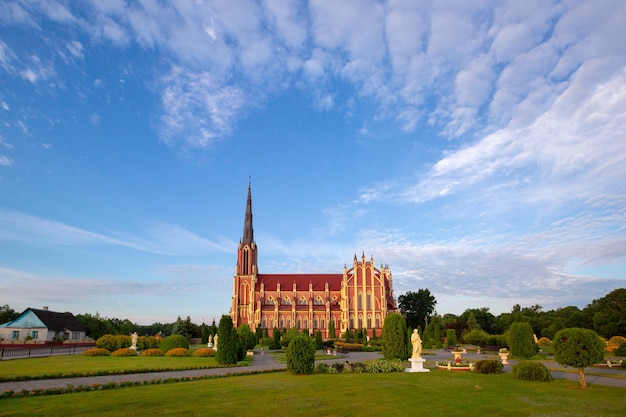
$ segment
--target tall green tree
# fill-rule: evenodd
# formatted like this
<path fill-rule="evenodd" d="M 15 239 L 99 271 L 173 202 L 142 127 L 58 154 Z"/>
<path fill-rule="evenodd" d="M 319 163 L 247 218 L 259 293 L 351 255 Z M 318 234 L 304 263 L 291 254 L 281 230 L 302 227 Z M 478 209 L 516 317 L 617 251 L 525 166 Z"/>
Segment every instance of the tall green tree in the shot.
<path fill-rule="evenodd" d="M 385 318 L 382 333 L 382 353 L 386 359 L 398 359 L 403 360 L 407 359 L 407 328 L 405 318 L 398 313 L 391 313 Z"/>
<path fill-rule="evenodd" d="M 6 305 L 0 306 L 0 324 L 3 324 L 16 319 L 19 315 L 21 313 L 19 313 L 14 310 L 7 304 Z"/>
<path fill-rule="evenodd" d="M 287 369 L 289 371 L 293 374 L 310 374 L 313 372 L 315 360 L 315 348 L 309 337 L 302 335 L 296 335 L 291 339 L 286 351 Z"/>
<path fill-rule="evenodd" d="M 604 347 L 596 332 L 588 329 L 574 328 L 567 328 L 556 333 L 552 346 L 554 348 L 555 360 L 560 364 L 564 366 L 570 366 L 578 368 L 580 387 L 584 389 L 587 387 L 584 369 L 604 360 Z"/>
<path fill-rule="evenodd" d="M 220 320 L 218 331 L 218 348 L 216 354 L 217 361 L 221 364 L 235 364 L 244 358 L 246 352 L 239 336 L 233 325 L 232 318 L 228 315 L 223 315 Z"/>
<path fill-rule="evenodd" d="M 604 297 L 595 300 L 583 310 L 584 315 L 589 318 L 593 325 L 593 329 L 600 335 L 608 339 L 613 336 L 623 336 L 626 328 L 626 288 L 620 288 L 611 292 Z"/>
<path fill-rule="evenodd" d="M 436 301 L 435 297 L 430 292 L 428 289 L 420 289 L 416 292 L 410 291 L 398 297 L 398 305 L 401 313 L 406 319 L 407 326 L 414 328 L 421 326 L 426 326 L 427 322 L 435 311 Z"/>

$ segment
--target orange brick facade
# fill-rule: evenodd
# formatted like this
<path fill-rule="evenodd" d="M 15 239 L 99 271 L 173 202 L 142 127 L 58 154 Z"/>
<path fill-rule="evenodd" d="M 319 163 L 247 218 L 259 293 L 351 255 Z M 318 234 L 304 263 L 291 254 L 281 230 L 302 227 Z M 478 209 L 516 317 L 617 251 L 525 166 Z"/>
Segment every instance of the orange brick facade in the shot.
<path fill-rule="evenodd" d="M 330 337 L 331 322 L 337 336 L 347 330 L 364 329 L 370 337 L 375 330 L 379 337 L 384 320 L 388 313 L 397 310 L 392 285 L 392 275 L 388 266 L 375 267 L 373 257 L 366 261 L 364 253 L 360 260 L 355 255 L 351 268 L 344 266 L 342 274 L 262 274 L 257 271 L 257 247 L 253 237 L 251 190 L 249 186 L 243 235 L 239 244 L 236 271 L 234 278 L 232 304 L 230 313 L 235 327 L 247 323 L 254 332 L 258 327 L 267 328 L 271 336 L 273 328 L 307 330 L 312 334 L 320 330 L 324 338 Z"/>

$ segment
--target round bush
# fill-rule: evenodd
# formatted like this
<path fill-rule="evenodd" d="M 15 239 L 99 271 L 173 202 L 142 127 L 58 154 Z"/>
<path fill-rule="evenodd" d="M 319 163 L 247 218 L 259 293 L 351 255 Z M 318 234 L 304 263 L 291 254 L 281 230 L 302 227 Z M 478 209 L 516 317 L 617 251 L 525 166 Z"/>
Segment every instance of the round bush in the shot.
<path fill-rule="evenodd" d="M 308 337 L 300 335 L 292 338 L 286 350 L 287 370 L 294 374 L 310 374 L 313 372 L 315 361 L 315 348 Z"/>
<path fill-rule="evenodd" d="M 189 341 L 185 337 L 181 335 L 175 334 L 165 338 L 160 342 L 159 349 L 165 352 L 167 352 L 172 349 L 177 348 L 182 348 L 189 349 Z"/>
<path fill-rule="evenodd" d="M 216 351 L 214 349 L 210 348 L 203 348 L 197 350 L 193 352 L 192 356 L 197 357 L 213 357 L 216 355 Z"/>
<path fill-rule="evenodd" d="M 513 377 L 521 380 L 536 381 L 541 382 L 550 381 L 554 380 L 549 370 L 542 363 L 533 361 L 522 361 L 512 367 L 512 373 Z"/>
<path fill-rule="evenodd" d="M 114 335 L 108 334 L 106 334 L 97 339 L 96 344 L 97 347 L 105 349 L 109 351 L 110 352 L 112 352 L 118 349 L 116 338 Z"/>
<path fill-rule="evenodd" d="M 480 360 L 475 363 L 476 372 L 483 374 L 493 374 L 502 373 L 503 368 L 503 364 L 497 360 Z"/>
<path fill-rule="evenodd" d="M 158 356 L 164 356 L 164 352 L 159 349 L 155 348 L 150 348 L 152 349 L 148 349 L 141 352 L 141 356 L 151 357 Z"/>
<path fill-rule="evenodd" d="M 186 348 L 174 348 L 167 351 L 165 355 L 169 357 L 182 357 L 191 356 L 191 352 Z"/>
<path fill-rule="evenodd" d="M 137 356 L 137 352 L 133 349 L 127 348 L 122 348 L 115 351 L 110 355 L 118 357 L 131 356 Z"/>
<path fill-rule="evenodd" d="M 102 348 L 95 348 L 84 351 L 82 355 L 85 356 L 110 356 L 111 352 L 106 349 Z"/>

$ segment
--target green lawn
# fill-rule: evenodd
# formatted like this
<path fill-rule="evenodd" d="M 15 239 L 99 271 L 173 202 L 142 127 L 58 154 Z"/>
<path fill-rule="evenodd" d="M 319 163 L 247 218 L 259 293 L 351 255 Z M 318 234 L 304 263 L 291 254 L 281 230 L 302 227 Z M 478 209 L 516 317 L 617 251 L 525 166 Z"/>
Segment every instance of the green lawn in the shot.
<path fill-rule="evenodd" d="M 625 389 L 591 385 L 587 390 L 578 389 L 578 382 L 559 380 L 548 383 L 538 383 L 516 380 L 509 374 L 487 375 L 441 371 L 435 370 L 429 373 L 359 374 L 316 374 L 309 376 L 293 376 L 287 373 L 278 373 L 125 388 L 51 396 L 0 399 L 0 416 L 133 416 L 148 415 L 171 416 L 325 416 L 507 416 L 620 416 L 626 412 Z"/>
<path fill-rule="evenodd" d="M 90 373 L 100 371 L 115 371 L 130 370 L 138 372 L 143 372 L 147 370 L 164 369 L 183 369 L 191 367 L 205 367 L 218 366 L 215 358 L 193 357 L 144 357 L 140 356 L 134 357 L 91 357 L 78 355 L 23 359 L 0 361 L 0 378 L 9 378 L 18 376 L 39 377 L 45 375 L 57 375 L 63 373 Z"/>

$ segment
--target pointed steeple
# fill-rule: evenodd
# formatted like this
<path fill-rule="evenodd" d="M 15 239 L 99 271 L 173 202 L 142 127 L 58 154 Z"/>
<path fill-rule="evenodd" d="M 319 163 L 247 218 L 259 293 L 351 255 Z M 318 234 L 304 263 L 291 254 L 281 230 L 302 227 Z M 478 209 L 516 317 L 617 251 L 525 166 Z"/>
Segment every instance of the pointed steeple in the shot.
<path fill-rule="evenodd" d="M 252 207 L 251 192 L 251 185 L 249 181 L 247 201 L 245 216 L 244 222 L 244 226 L 242 240 L 241 244 L 251 244 L 254 242 L 253 231 Z"/>

